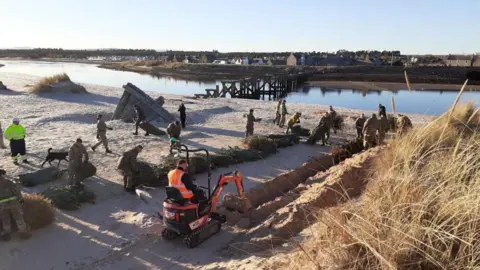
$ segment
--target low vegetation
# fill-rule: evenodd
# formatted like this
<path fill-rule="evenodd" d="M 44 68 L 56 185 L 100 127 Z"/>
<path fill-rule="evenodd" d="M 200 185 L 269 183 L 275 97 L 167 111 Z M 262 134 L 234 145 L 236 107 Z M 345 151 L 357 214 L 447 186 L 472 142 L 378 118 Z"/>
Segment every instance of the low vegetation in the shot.
<path fill-rule="evenodd" d="M 50 92 L 59 92 L 80 93 L 87 93 L 86 89 L 82 86 L 71 82 L 70 77 L 66 73 L 62 73 L 51 76 L 43 78 L 30 89 L 30 93 L 34 93 L 36 94 Z M 64 83 L 55 88 L 54 85 Z"/>
<path fill-rule="evenodd" d="M 40 194 L 24 194 L 23 199 L 24 197 L 24 214 L 25 222 L 29 225 L 31 229 L 37 229 L 42 228 L 50 224 L 54 221 L 55 215 L 54 209 L 51 203 L 51 201 Z"/>
<path fill-rule="evenodd" d="M 472 269 L 480 265 L 480 244 L 478 240 L 480 236 L 480 212 L 477 207 L 480 203 L 480 112 L 471 104 L 465 104 L 452 109 L 424 127 L 420 127 L 395 140 L 381 153 L 372 169 L 366 189 L 360 200 L 317 213 L 322 224 L 327 224 L 327 229 L 318 230 L 314 238 L 301 243 L 302 251 L 292 254 L 290 262 L 282 266 L 286 269 L 311 269 L 315 268 L 330 269 Z"/>

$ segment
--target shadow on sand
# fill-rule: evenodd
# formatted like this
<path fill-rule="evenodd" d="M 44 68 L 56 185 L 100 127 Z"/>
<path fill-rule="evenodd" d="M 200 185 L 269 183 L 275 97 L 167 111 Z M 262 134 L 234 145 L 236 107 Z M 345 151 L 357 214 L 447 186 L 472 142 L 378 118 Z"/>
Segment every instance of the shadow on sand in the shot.
<path fill-rule="evenodd" d="M 86 94 L 61 93 L 45 93 L 43 94 L 37 94 L 37 96 L 47 99 L 51 99 L 59 101 L 77 103 L 89 105 L 100 105 L 109 104 L 116 105 L 121 100 L 117 97 L 113 97 L 90 93 Z"/>

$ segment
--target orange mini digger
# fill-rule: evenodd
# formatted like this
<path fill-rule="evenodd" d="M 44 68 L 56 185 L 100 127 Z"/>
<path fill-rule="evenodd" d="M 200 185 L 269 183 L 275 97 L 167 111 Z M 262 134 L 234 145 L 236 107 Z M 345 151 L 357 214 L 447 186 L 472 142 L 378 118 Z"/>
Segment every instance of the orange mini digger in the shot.
<path fill-rule="evenodd" d="M 165 227 L 162 233 L 162 237 L 167 240 L 172 240 L 181 237 L 188 248 L 193 248 L 220 231 L 222 224 L 226 222 L 226 216 L 215 212 L 216 206 L 221 192 L 224 186 L 231 182 L 235 182 L 238 193 L 241 198 L 245 198 L 243 190 L 243 178 L 241 173 L 236 171 L 220 175 L 212 192 L 211 191 L 211 169 L 208 165 L 208 187 L 197 186 L 207 191 L 208 195 L 204 199 L 197 202 L 193 202 L 188 199 L 184 199 L 178 189 L 171 187 L 166 187 L 167 198 L 163 201 L 163 220 Z M 173 149 L 181 152 L 186 152 L 188 161 L 189 153 L 200 152 L 205 152 L 208 164 L 210 165 L 210 159 L 208 150 L 204 149 L 190 149 L 185 145 L 181 144 Z"/>

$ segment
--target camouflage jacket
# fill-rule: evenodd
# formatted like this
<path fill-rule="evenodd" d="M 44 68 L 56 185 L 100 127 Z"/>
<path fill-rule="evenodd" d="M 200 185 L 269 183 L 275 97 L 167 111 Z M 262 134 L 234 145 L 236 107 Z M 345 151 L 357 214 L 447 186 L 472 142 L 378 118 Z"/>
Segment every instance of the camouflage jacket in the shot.
<path fill-rule="evenodd" d="M 181 131 L 181 127 L 177 125 L 174 123 L 170 123 L 167 128 L 167 134 L 171 137 L 176 137 L 176 138 L 180 137 Z"/>
<path fill-rule="evenodd" d="M 370 118 L 368 119 L 367 119 L 363 127 L 363 131 L 361 132 L 365 135 L 363 136 L 375 136 L 378 129 L 378 119 L 376 118 Z"/>
<path fill-rule="evenodd" d="M 137 166 L 137 157 L 139 153 L 139 152 L 136 147 L 123 153 L 122 157 L 120 157 L 117 163 L 117 169 L 122 170 L 136 170 Z"/>
<path fill-rule="evenodd" d="M 363 129 L 364 123 L 365 125 L 366 118 L 362 117 L 360 117 L 356 119 L 355 123 L 355 127 L 358 129 Z"/>
<path fill-rule="evenodd" d="M 254 123 L 256 120 L 253 114 L 249 113 L 246 117 L 247 117 L 247 120 L 246 127 L 251 128 L 253 128 L 254 124 Z"/>
<path fill-rule="evenodd" d="M 75 142 L 70 148 L 68 154 L 69 160 L 70 162 L 81 163 L 82 161 L 82 157 L 85 156 L 85 161 L 88 161 L 89 159 L 88 154 L 85 147 L 82 143 L 79 143 Z"/>
<path fill-rule="evenodd" d="M 383 133 L 387 132 L 388 128 L 388 121 L 386 117 L 382 115 L 382 117 L 377 121 L 379 122 L 378 127 L 379 132 L 383 132 Z"/>
<path fill-rule="evenodd" d="M 97 132 L 106 132 L 108 128 L 104 120 L 98 120 L 97 125 Z"/>
<path fill-rule="evenodd" d="M 285 104 L 283 103 L 282 102 L 281 109 L 281 114 L 284 115 L 288 114 L 288 112 Z"/>
<path fill-rule="evenodd" d="M 7 179 L 3 176 L 0 176 L 0 200 L 2 200 L 10 198 L 16 196 L 18 201 L 22 200 L 22 195 L 20 189 L 17 184 Z M 1 203 L 4 204 L 6 203 Z"/>

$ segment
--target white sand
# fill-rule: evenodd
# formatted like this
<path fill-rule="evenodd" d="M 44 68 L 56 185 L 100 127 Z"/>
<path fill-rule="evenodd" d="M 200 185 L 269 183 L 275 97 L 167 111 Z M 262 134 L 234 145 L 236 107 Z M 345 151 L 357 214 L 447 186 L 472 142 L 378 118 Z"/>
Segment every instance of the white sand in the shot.
<path fill-rule="evenodd" d="M 121 177 L 115 169 L 116 160 L 122 152 L 140 143 L 145 147 L 139 158 L 147 162 L 158 163 L 168 152 L 167 138 L 132 136 L 133 125 L 117 121 L 106 122 L 115 129 L 107 133 L 113 154 L 105 154 L 101 145 L 95 154 L 89 149 L 90 160 L 98 167 L 97 175 L 85 181 L 86 186 L 94 190 L 97 195 L 96 205 L 83 205 L 79 211 L 73 212 L 57 211 L 57 220 L 52 226 L 34 232 L 32 239 L 22 242 L 0 243 L 0 269 L 198 269 L 207 265 L 211 270 L 217 261 L 225 261 L 216 252 L 235 238 L 236 232 L 227 226 L 222 233 L 213 237 L 196 249 L 188 250 L 179 242 L 168 243 L 160 239 L 161 224 L 154 214 L 161 209 L 153 205 L 148 205 L 135 196 L 124 193 L 120 185 Z M 89 146 L 95 143 L 95 126 L 97 113 L 110 118 L 122 93 L 122 89 L 92 85 L 84 85 L 91 94 L 54 94 L 39 96 L 26 94 L 27 85 L 32 85 L 40 78 L 21 74 L 0 73 L 0 81 L 15 92 L 8 94 L 0 93 L 0 120 L 4 129 L 9 125 L 12 117 L 19 117 L 27 130 L 27 155 L 32 165 L 14 166 L 9 157 L 9 150 L 0 150 L 1 155 L 0 166 L 12 176 L 36 170 L 43 161 L 48 148 L 67 150 L 78 136 Z M 185 143 L 192 147 L 204 147 L 212 151 L 222 147 L 239 145 L 244 134 L 245 122 L 243 115 L 250 108 L 255 109 L 255 115 L 263 120 L 255 125 L 255 134 L 281 133 L 281 129 L 272 124 L 276 102 L 233 99 L 218 99 L 200 100 L 174 95 L 165 95 L 165 108 L 175 115 L 179 102 L 183 100 L 187 108 L 187 128 L 182 134 Z M 242 164 L 213 172 L 213 183 L 218 174 L 236 169 L 244 172 L 246 189 L 290 169 L 297 167 L 311 156 L 321 155 L 328 151 L 327 147 L 299 145 L 281 150 L 278 154 L 259 162 Z M 290 112 L 301 111 L 303 115 L 301 121 L 305 127 L 312 128 L 318 120 L 318 110 L 325 110 L 327 106 L 303 104 L 286 104 Z M 53 183 L 32 188 L 25 191 L 40 191 L 53 184 L 64 185 L 66 180 L 62 179 Z M 157 202 L 161 202 L 164 197 L 164 189 L 158 189 L 153 193 Z M 358 115 L 358 111 L 336 108 L 339 114 Z M 351 130 L 337 135 L 334 140 L 340 140 L 353 135 Z M 427 116 L 412 117 L 413 123 L 422 122 L 431 118 Z M 197 177 L 199 184 L 205 185 L 205 174 Z M 168 123 L 156 123 L 164 129 Z M 227 191 L 234 192 L 233 185 L 229 185 Z M 160 93 L 149 93 L 155 98 Z M 61 166 L 66 167 L 65 161 Z"/>

